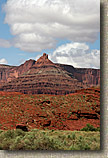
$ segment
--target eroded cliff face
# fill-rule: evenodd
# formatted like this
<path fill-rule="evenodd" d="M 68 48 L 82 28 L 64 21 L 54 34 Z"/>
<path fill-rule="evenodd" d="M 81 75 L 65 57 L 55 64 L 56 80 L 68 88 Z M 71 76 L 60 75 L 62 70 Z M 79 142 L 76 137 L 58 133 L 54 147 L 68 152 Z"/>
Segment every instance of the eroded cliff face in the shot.
<path fill-rule="evenodd" d="M 100 70 L 98 69 L 85 69 L 81 68 L 83 69 L 79 68 L 80 69 L 76 68 L 76 73 L 75 71 L 74 75 L 79 81 L 85 83 L 83 84 L 87 84 L 91 86 L 100 85 Z"/>
<path fill-rule="evenodd" d="M 30 94 L 66 94 L 71 93 L 78 89 L 90 87 L 98 85 L 99 87 L 100 81 L 100 70 L 96 69 L 88 69 L 84 68 L 84 69 L 79 68 L 75 68 L 72 66 L 60 64 L 55 64 L 51 61 L 48 59 L 48 55 L 44 53 L 37 61 L 33 60 L 26 61 L 25 63 L 19 66 L 15 67 L 11 67 L 7 66 L 6 68 L 0 67 L 0 75 L 1 73 L 0 80 L 0 85 L 1 83 L 0 90 L 3 91 L 15 91 Z"/>
<path fill-rule="evenodd" d="M 74 77 L 79 81 L 84 83 L 85 84 L 91 86 L 89 87 L 94 86 L 98 85 L 99 87 L 100 83 L 100 69 L 85 68 L 74 68 L 73 66 L 61 64 L 56 64 L 58 65 L 64 69 L 65 70 L 69 72 L 69 73 L 73 73 Z"/>
<path fill-rule="evenodd" d="M 30 68 L 35 64 L 35 60 L 31 60 L 31 59 L 27 61 L 23 64 L 19 66 L 14 66 L 2 65 L 4 64 L 0 65 L 0 85 L 4 83 L 6 83 L 13 80 L 17 78 L 21 75 L 23 75 L 25 72 L 29 71 Z"/>
<path fill-rule="evenodd" d="M 1 85 L 6 82 L 8 81 L 8 76 L 9 78 L 8 73 L 9 71 L 10 73 L 10 71 L 13 67 L 12 66 L 0 64 L 0 85 Z"/>

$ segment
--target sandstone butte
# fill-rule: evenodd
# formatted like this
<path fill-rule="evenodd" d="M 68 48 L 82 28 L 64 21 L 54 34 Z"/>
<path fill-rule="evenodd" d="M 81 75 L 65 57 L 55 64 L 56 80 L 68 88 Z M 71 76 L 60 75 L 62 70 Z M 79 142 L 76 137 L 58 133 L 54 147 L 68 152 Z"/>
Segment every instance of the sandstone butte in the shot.
<path fill-rule="evenodd" d="M 20 92 L 26 94 L 52 94 L 59 95 L 72 93 L 78 90 L 85 88 L 96 86 L 100 86 L 100 69 L 86 68 L 76 68 L 70 65 L 67 65 L 55 63 L 48 59 L 48 55 L 45 53 L 43 53 L 43 57 L 42 55 L 37 61 L 31 59 L 27 61 L 23 64 L 19 66 L 12 66 L 0 64 L 0 91 Z"/>

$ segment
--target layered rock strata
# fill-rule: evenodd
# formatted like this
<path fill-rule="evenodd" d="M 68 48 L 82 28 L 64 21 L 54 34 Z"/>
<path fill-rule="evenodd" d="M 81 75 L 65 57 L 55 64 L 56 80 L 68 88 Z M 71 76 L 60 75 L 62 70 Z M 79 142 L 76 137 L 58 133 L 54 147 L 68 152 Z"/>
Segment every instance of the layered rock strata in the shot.
<path fill-rule="evenodd" d="M 0 87 L 0 91 L 12 91 L 25 93 L 30 94 L 66 94 L 74 92 L 79 89 L 94 86 L 96 86 L 100 84 L 100 70 L 98 69 L 75 68 L 72 66 L 60 64 L 56 64 L 51 61 L 48 59 L 48 55 L 44 53 L 37 61 L 33 60 L 26 61 L 25 63 L 19 66 L 15 67 L 11 67 L 7 66 L 7 68 L 3 68 L 3 64 L 0 68 L 0 82 L 1 86 Z"/>

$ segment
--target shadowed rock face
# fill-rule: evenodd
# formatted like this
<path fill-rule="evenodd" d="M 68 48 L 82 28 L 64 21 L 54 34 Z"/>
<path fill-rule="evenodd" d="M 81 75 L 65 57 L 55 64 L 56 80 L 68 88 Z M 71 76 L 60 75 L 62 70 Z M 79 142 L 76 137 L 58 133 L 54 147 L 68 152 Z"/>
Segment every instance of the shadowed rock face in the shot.
<path fill-rule="evenodd" d="M 26 61 L 25 63 L 19 66 L 15 67 L 11 67 L 7 66 L 5 69 L 2 64 L 0 67 L 0 91 L 15 91 L 30 94 L 66 94 L 74 92 L 76 90 L 93 86 L 99 86 L 100 82 L 100 70 L 98 69 L 75 68 L 73 66 L 60 64 L 56 64 L 51 61 L 48 58 L 48 56 L 45 52 L 37 61 L 33 60 Z"/>

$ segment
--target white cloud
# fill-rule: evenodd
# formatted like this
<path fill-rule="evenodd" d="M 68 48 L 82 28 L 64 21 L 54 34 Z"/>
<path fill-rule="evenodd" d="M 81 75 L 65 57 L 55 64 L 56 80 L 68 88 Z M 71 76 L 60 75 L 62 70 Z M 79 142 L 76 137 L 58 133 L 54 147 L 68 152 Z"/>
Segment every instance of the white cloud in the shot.
<path fill-rule="evenodd" d="M 28 33 L 24 34 L 25 33 L 21 34 L 14 39 L 13 41 L 13 45 L 18 48 L 19 48 L 24 51 L 32 52 L 36 52 L 36 51 L 40 52 L 41 50 L 46 48 L 49 49 L 53 48 L 55 45 L 55 41 L 51 38 L 49 37 L 47 38 L 43 36 L 43 37 L 39 35 L 37 35 L 34 33 Z"/>
<path fill-rule="evenodd" d="M 16 47 L 20 48 L 22 50 L 31 52 L 42 51 L 43 49 L 47 49 L 54 48 L 56 45 L 57 39 L 67 39 L 72 41 L 83 42 L 92 42 L 96 40 L 100 25 L 99 23 L 100 21 L 100 4 L 99 0 L 7 0 L 7 3 L 6 3 L 4 8 L 6 13 L 5 22 L 6 23 L 10 25 L 11 33 L 16 36 L 13 40 L 13 45 Z"/>
<path fill-rule="evenodd" d="M 89 46 L 87 44 L 83 43 L 70 43 L 63 45 L 57 48 L 53 53 L 54 54 L 50 54 L 49 57 L 53 62 L 58 63 L 71 65 L 75 67 L 86 68 L 100 68 L 100 50 L 94 49 L 96 50 L 90 50 Z"/>
<path fill-rule="evenodd" d="M 0 39 L 0 47 L 8 48 L 12 46 L 11 45 L 9 41 L 4 39 Z"/>
<path fill-rule="evenodd" d="M 6 59 L 5 58 L 1 58 L 3 59 L 0 59 L 0 64 L 7 64 L 8 63 Z"/>

